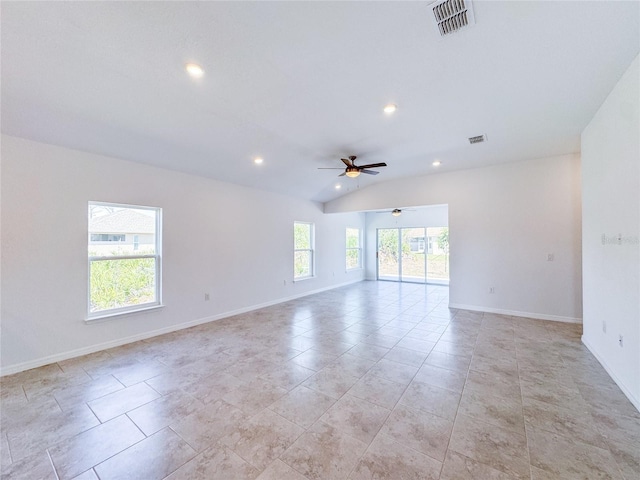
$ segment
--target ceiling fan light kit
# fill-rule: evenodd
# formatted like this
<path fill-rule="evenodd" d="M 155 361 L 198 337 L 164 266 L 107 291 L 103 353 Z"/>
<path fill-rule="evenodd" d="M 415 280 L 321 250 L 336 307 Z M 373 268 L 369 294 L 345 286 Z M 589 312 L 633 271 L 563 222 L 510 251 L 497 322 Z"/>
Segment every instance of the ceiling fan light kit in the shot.
<path fill-rule="evenodd" d="M 355 178 L 359 176 L 360 175 L 360 171 L 356 168 L 352 167 L 347 167 L 345 173 L 345 175 L 351 178 Z"/>
<path fill-rule="evenodd" d="M 362 173 L 372 175 L 376 175 L 380 172 L 369 169 L 373 168 L 385 167 L 388 165 L 384 162 L 378 163 L 359 166 L 354 163 L 357 157 L 354 155 L 348 157 L 348 159 L 342 158 L 341 157 L 341 161 L 345 164 L 346 167 L 343 173 L 338 176 L 347 176 L 351 178 L 356 178 Z M 340 167 L 320 167 L 317 169 L 343 169 Z"/>

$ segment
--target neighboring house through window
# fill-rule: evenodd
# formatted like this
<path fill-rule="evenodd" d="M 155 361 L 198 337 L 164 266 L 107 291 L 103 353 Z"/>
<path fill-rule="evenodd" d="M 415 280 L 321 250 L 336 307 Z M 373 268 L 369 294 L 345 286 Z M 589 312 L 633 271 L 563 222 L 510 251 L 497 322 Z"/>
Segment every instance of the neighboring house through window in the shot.
<path fill-rule="evenodd" d="M 314 226 L 312 223 L 298 222 L 294 222 L 294 280 L 309 278 L 314 276 Z"/>
<path fill-rule="evenodd" d="M 124 242 L 126 235 L 102 234 L 96 233 L 92 233 L 90 238 L 91 242 Z"/>
<path fill-rule="evenodd" d="M 94 202 L 89 202 L 88 225 L 89 292 L 88 305 L 88 319 L 135 311 L 161 304 L 161 208 Z"/>

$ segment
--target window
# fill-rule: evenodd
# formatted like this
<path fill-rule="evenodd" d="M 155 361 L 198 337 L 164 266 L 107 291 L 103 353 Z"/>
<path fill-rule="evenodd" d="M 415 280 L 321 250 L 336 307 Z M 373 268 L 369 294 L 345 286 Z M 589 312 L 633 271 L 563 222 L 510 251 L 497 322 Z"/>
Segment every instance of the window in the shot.
<path fill-rule="evenodd" d="M 88 258 L 89 270 L 88 319 L 130 312 L 160 305 L 161 297 L 161 208 L 92 202 L 88 204 Z"/>
<path fill-rule="evenodd" d="M 361 268 L 361 257 L 362 259 L 361 250 L 362 252 L 361 243 L 360 230 L 356 228 L 346 228 L 346 269 L 349 270 Z"/>
<path fill-rule="evenodd" d="M 294 222 L 294 280 L 309 278 L 314 276 L 314 225 L 310 223 Z"/>

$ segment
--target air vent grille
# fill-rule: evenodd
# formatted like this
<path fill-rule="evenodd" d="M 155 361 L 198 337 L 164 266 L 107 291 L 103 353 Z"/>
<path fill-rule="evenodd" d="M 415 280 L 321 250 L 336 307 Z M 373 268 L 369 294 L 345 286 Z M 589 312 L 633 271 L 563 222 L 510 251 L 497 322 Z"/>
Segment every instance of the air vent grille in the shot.
<path fill-rule="evenodd" d="M 462 29 L 475 24 L 475 20 L 472 7 L 472 0 L 442 0 L 429 5 L 433 12 L 435 21 L 439 32 L 442 37 L 458 31 Z"/>
<path fill-rule="evenodd" d="M 486 135 L 478 135 L 480 136 L 469 137 L 469 140 L 470 144 L 473 144 L 485 142 L 487 140 Z"/>

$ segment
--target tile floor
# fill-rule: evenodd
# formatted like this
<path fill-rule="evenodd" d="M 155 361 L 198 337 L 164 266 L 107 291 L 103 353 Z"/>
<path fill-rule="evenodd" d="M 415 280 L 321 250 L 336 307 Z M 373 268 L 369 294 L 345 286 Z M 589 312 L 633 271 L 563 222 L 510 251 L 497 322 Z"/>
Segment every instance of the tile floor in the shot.
<path fill-rule="evenodd" d="M 444 287 L 378 282 L 364 282 L 200 326 L 2 378 L 1 477 L 8 479 L 142 479 L 302 480 L 307 479 L 636 479 L 640 478 L 640 415 L 580 341 L 580 326 L 447 309 L 448 289 Z"/>

